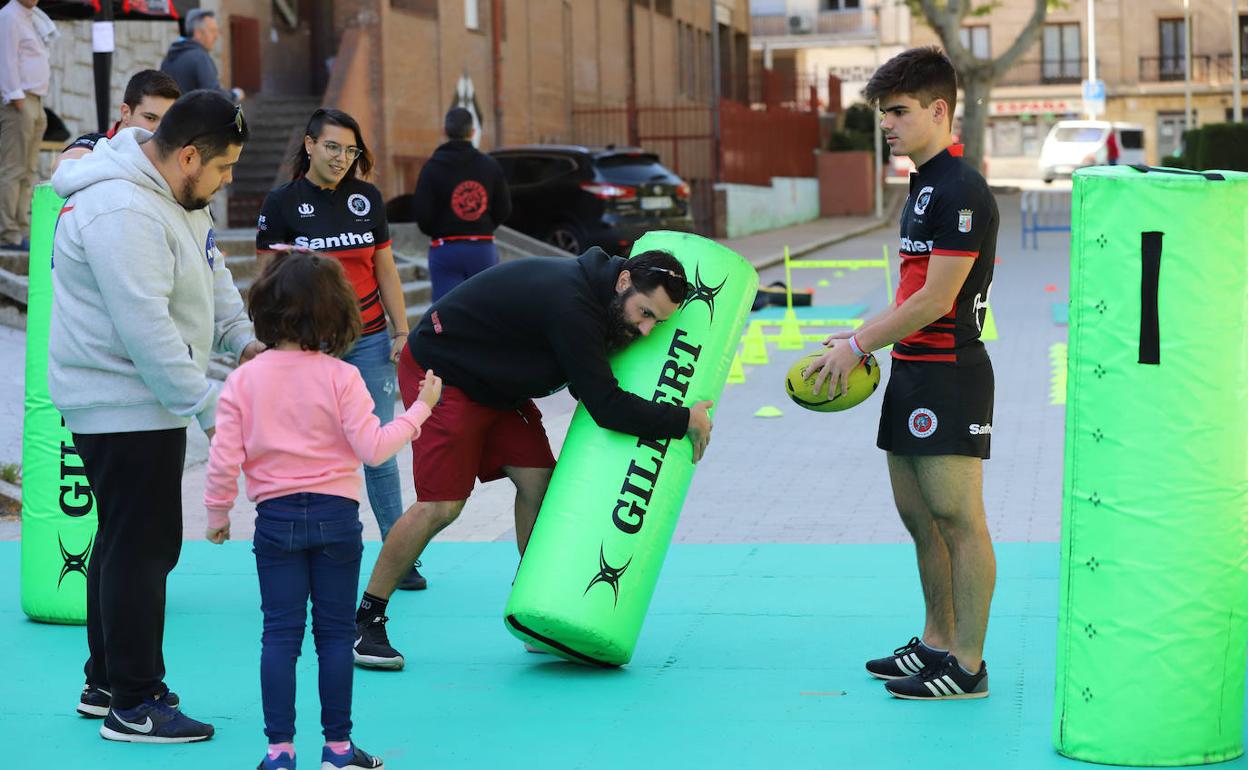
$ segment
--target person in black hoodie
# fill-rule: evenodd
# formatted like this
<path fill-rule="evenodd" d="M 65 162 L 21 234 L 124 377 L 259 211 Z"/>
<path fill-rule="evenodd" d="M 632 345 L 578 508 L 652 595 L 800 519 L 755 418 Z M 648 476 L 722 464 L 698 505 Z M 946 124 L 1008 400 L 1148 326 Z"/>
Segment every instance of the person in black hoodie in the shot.
<path fill-rule="evenodd" d="M 501 166 L 491 157 L 478 151 L 471 143 L 475 132 L 471 112 L 457 106 L 445 115 L 444 128 L 449 141 L 439 146 L 420 172 L 414 194 L 415 217 L 420 230 L 430 237 L 429 264 L 432 286 L 432 298 L 435 302 L 461 282 L 498 262 L 493 233 L 510 215 L 511 205 L 509 190 Z"/>
<path fill-rule="evenodd" d="M 385 626 L 387 601 L 401 577 L 434 536 L 459 516 L 478 478 L 484 482 L 508 476 L 517 488 L 515 511 L 517 545 L 523 554 L 547 488 L 555 461 L 534 400 L 567 386 L 601 428 L 652 440 L 690 438 L 695 463 L 701 459 L 711 436 L 710 400 L 689 407 L 645 398 L 621 389 L 609 365 L 607 356 L 649 333 L 676 312 L 687 295 L 687 280 L 682 264 L 667 251 L 648 251 L 627 260 L 594 248 L 577 258 L 528 258 L 508 262 L 470 278 L 431 307 L 409 337 L 399 362 L 399 385 L 405 405 L 417 397 L 425 370 L 437 371 L 444 383 L 441 402 L 413 445 L 413 472 L 418 500 L 390 529 L 357 612 L 355 662 L 364 667 L 402 669 L 405 659 L 390 645 Z"/>

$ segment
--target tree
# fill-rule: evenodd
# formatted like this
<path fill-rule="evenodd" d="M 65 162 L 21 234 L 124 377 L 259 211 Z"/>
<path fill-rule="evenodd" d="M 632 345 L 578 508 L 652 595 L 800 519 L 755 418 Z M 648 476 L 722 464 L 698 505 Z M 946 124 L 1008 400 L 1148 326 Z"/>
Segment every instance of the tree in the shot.
<path fill-rule="evenodd" d="M 906 0 L 912 11 L 921 15 L 940 38 L 943 47 L 957 71 L 962 93 L 962 123 L 961 140 L 965 147 L 965 160 L 975 168 L 983 168 L 984 138 L 989 97 L 994 84 L 1038 40 L 1049 8 L 1065 6 L 1064 0 L 1030 0 L 1035 6 L 1025 28 L 1004 53 L 993 60 L 976 58 L 962 43 L 960 32 L 963 21 L 969 16 L 986 16 L 1003 4 L 1004 0 L 994 0 L 976 5 L 975 0 Z"/>

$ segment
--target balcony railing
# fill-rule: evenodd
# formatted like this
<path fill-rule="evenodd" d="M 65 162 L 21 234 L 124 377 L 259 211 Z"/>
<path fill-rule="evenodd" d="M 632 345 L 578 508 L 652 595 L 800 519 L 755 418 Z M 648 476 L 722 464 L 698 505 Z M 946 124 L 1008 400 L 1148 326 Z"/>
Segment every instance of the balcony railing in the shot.
<path fill-rule="evenodd" d="M 816 13 L 800 13 L 773 15 L 756 15 L 751 17 L 751 32 L 753 37 L 781 37 L 805 35 L 873 35 L 877 33 L 874 11 L 860 9 L 824 11 Z"/>
<path fill-rule="evenodd" d="M 1028 59 L 1017 62 L 995 83 L 999 86 L 1021 86 L 1068 83 L 1077 84 L 1087 77 L 1087 59 L 1074 60 Z M 1192 82 L 1210 85 L 1225 85 L 1233 80 L 1234 69 L 1233 58 L 1230 53 L 1192 55 Z M 1139 83 L 1181 82 L 1185 80 L 1186 62 L 1183 56 L 1153 56 L 1139 58 Z M 1248 53 L 1241 56 L 1241 78 L 1248 80 Z"/>
<path fill-rule="evenodd" d="M 1187 63 L 1184 56 L 1162 56 L 1158 57 L 1140 57 L 1140 82 L 1164 82 L 1183 81 L 1187 79 Z M 1191 55 L 1191 82 L 1208 84 L 1231 81 L 1232 73 L 1231 54 L 1217 55 Z"/>
<path fill-rule="evenodd" d="M 1028 59 L 1016 62 L 998 81 L 996 85 L 1015 86 L 1080 83 L 1087 75 L 1086 59 Z"/>
<path fill-rule="evenodd" d="M 1213 82 L 1221 84 L 1231 82 L 1234 78 L 1234 71 L 1233 56 L 1230 52 L 1216 55 L 1213 67 Z M 1248 80 L 1248 51 L 1241 51 L 1240 64 L 1240 80 Z"/>

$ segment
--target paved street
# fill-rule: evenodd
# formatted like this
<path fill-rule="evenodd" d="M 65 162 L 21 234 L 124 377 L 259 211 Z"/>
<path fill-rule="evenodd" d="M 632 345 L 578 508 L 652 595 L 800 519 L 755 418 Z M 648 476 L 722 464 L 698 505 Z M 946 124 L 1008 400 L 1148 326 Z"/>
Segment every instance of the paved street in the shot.
<path fill-rule="evenodd" d="M 746 367 L 746 383 L 728 385 L 716 408 L 714 440 L 693 481 L 674 539 L 684 543 L 903 543 L 907 538 L 892 508 L 884 459 L 874 444 L 881 392 L 850 412 L 832 414 L 806 413 L 787 400 L 781 385 L 788 367 L 801 353 L 769 348 L 769 366 Z M 987 510 L 994 538 L 1005 540 L 1057 540 L 1061 485 L 1062 408 L 1048 404 L 1050 344 L 1066 341 L 1066 328 L 1053 323 L 1051 303 L 1066 300 L 1068 236 L 1050 232 L 1041 236 L 1041 251 L 1021 251 L 1017 194 L 997 196 L 1002 218 L 992 304 L 1001 338 L 989 345 L 998 382 L 992 458 L 986 465 Z M 440 536 L 450 543 L 513 539 L 512 488 L 506 480 L 478 486 L 460 520 Z M 0 353 L 6 364 L 0 376 L 0 463 L 21 461 L 21 403 L 25 334 L 0 326 Z M 794 271 L 795 288 L 814 287 L 816 306 L 866 305 L 865 317 L 885 304 L 883 271 Z M 872 226 L 870 220 L 836 220 L 816 222 L 728 242 L 753 263 L 773 263 L 785 244 L 797 248 Z M 202 494 L 207 444 L 201 433 L 191 429 L 184 495 L 187 539 L 203 538 Z M 812 260 L 879 257 L 883 246 L 889 247 L 896 282 L 896 226 L 889 225 L 805 255 Z M 565 391 L 541 401 L 547 430 L 557 450 L 576 406 Z M 232 528 L 236 538 L 250 538 L 252 506 L 242 499 Z M 412 501 L 411 450 L 404 448 L 398 457 L 406 502 Z M 782 265 L 761 269 L 759 285 L 785 280 Z M 367 539 L 380 537 L 366 499 L 362 504 Z M 19 522 L 1 519 L 0 540 L 20 537 Z M 753 414 L 766 405 L 780 408 L 782 418 L 755 418 Z"/>
<path fill-rule="evenodd" d="M 714 440 L 694 477 L 675 537 L 677 542 L 702 543 L 790 542 L 797 543 L 859 543 L 904 542 L 907 538 L 892 508 L 883 456 L 874 446 L 881 392 L 853 410 L 837 414 L 807 413 L 788 401 L 781 384 L 788 367 L 801 353 L 769 347 L 769 365 L 747 368 L 747 382 L 728 386 L 717 406 Z M 1002 221 L 991 301 L 1001 339 L 989 344 L 997 381 L 992 460 L 986 465 L 986 492 L 990 526 L 996 539 L 1019 541 L 1054 540 L 1058 537 L 1062 440 L 1062 407 L 1049 405 L 1049 346 L 1065 340 L 1065 327 L 1053 324 L 1051 303 L 1066 300 L 1068 236 L 1042 233 L 1040 251 L 1020 250 L 1019 194 L 999 195 Z M 462 517 L 439 537 L 447 541 L 514 540 L 511 485 L 502 481 L 478 486 Z M 0 326 L 0 351 L 6 364 L 0 376 L 0 462 L 20 462 L 24 334 Z M 815 288 L 815 305 L 867 305 L 864 316 L 876 312 L 886 300 L 882 270 L 866 269 L 835 276 L 831 270 L 796 270 L 792 276 L 796 288 Z M 773 261 L 787 239 L 794 249 L 837 232 L 854 232 L 871 226 L 870 220 L 827 220 L 730 242 L 756 265 Z M 202 491 L 207 445 L 201 432 L 191 429 L 184 491 L 186 538 L 203 538 Z M 896 283 L 896 226 L 889 224 L 874 231 L 807 254 L 807 259 L 878 258 L 887 244 Z M 547 432 L 558 449 L 576 404 L 564 391 L 541 401 Z M 252 507 L 241 497 L 232 528 L 237 539 L 250 537 Z M 409 448 L 398 455 L 406 502 L 413 500 Z M 13 519 L 0 520 L 0 539 L 19 538 L 20 525 Z M 762 269 L 760 286 L 785 278 L 782 265 Z M 366 500 L 362 504 L 367 539 L 380 538 Z M 780 418 L 752 417 L 762 406 L 776 406 L 784 413 Z"/>

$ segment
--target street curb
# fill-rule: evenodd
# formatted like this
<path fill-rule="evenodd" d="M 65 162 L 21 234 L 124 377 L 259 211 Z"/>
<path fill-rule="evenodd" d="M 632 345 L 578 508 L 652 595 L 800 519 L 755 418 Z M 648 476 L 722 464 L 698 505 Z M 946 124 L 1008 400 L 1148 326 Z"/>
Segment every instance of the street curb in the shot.
<path fill-rule="evenodd" d="M 800 257 L 813 252 L 875 231 L 893 222 L 896 214 L 907 197 L 897 194 L 889 207 L 889 212 L 881 219 L 850 231 L 794 248 L 790 248 L 789 254 L 791 259 Z M 784 256 L 782 251 L 780 254 L 764 258 L 760 261 L 752 263 L 756 271 L 783 264 Z"/>

